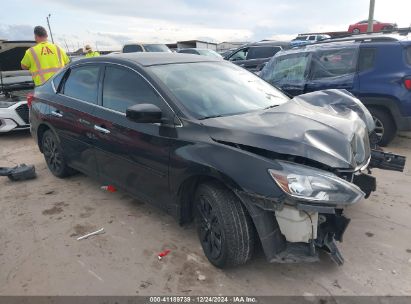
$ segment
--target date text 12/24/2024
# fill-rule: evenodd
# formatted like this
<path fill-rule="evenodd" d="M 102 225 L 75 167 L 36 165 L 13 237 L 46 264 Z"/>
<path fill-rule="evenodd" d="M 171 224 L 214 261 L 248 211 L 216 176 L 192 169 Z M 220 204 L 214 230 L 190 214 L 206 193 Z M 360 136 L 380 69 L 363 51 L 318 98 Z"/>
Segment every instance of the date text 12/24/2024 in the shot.
<path fill-rule="evenodd" d="M 253 297 L 243 296 L 197 296 L 154 296 L 149 298 L 149 303 L 258 303 L 257 298 Z"/>

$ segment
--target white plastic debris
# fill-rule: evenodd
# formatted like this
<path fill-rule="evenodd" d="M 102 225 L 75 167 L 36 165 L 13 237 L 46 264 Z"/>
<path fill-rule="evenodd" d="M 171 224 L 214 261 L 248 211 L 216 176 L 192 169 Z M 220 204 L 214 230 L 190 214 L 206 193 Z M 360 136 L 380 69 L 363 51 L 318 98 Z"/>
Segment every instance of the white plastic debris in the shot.
<path fill-rule="evenodd" d="M 78 241 L 84 239 L 85 239 L 91 236 L 99 234 L 104 233 L 104 228 L 102 228 L 98 230 L 87 234 L 79 237 L 77 239 Z"/>

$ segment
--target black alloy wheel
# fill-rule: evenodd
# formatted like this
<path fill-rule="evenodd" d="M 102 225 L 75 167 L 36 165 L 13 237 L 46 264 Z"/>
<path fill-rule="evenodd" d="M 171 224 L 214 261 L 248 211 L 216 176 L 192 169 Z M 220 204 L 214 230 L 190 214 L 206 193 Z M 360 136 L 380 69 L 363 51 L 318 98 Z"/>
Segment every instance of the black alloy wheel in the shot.
<path fill-rule="evenodd" d="M 222 236 L 221 227 L 218 218 L 215 213 L 210 203 L 205 196 L 201 196 L 197 206 L 200 217 L 199 218 L 199 230 L 200 240 L 203 248 L 207 256 L 209 256 L 213 259 L 217 259 L 221 256 L 222 250 Z"/>
<path fill-rule="evenodd" d="M 217 182 L 210 182 L 199 185 L 194 200 L 195 206 L 194 208 L 197 230 L 201 245 L 206 256 L 213 265 L 220 268 L 244 264 L 251 259 L 254 249 L 256 235 L 254 226 L 251 218 L 239 199 L 234 193 L 223 185 Z"/>
<path fill-rule="evenodd" d="M 69 167 L 67 165 L 65 161 L 63 152 L 59 142 L 55 134 L 51 130 L 47 130 L 42 137 L 42 149 L 44 156 L 46 162 L 48 167 L 52 174 L 58 177 L 62 178 L 73 174 L 75 171 Z"/>

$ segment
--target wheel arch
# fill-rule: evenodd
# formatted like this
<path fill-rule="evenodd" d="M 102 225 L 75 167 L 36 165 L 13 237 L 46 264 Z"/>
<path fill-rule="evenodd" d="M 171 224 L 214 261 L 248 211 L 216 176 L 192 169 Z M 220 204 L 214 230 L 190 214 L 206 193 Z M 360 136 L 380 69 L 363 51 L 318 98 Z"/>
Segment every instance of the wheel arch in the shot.
<path fill-rule="evenodd" d="M 45 122 L 43 122 L 38 126 L 37 131 L 37 143 L 41 153 L 43 153 L 42 141 L 44 134 L 47 130 L 51 130 L 55 135 L 58 141 L 59 140 L 60 140 L 54 128 L 49 124 Z"/>
<path fill-rule="evenodd" d="M 380 97 L 361 97 L 360 99 L 363 104 L 368 108 L 375 108 L 383 110 L 388 112 L 392 119 L 397 130 L 399 127 L 397 118 L 401 116 L 400 112 L 395 100 L 391 99 L 392 98 Z"/>
<path fill-rule="evenodd" d="M 193 200 L 196 192 L 199 185 L 208 182 L 214 182 L 219 184 L 223 186 L 231 191 L 235 194 L 234 189 L 241 189 L 239 185 L 234 181 L 230 178 L 219 172 L 213 170 L 206 173 L 202 173 L 194 174 L 188 177 L 182 182 L 178 188 L 177 194 L 178 200 L 178 219 L 181 224 L 190 223 L 193 219 Z"/>

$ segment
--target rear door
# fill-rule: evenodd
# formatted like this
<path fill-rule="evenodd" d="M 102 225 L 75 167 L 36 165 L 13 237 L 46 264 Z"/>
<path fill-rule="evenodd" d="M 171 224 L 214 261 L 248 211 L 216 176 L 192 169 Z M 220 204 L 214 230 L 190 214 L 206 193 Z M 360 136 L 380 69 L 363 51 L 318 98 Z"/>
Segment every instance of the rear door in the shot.
<path fill-rule="evenodd" d="M 114 65 L 106 65 L 102 85 L 101 107 L 94 113 L 97 120 L 94 128 L 99 132 L 94 142 L 100 177 L 104 183 L 110 183 L 129 192 L 145 201 L 164 207 L 169 197 L 168 178 L 169 152 L 175 131 L 174 125 L 164 125 L 148 123 L 136 123 L 125 117 L 127 107 L 140 103 L 151 103 L 161 108 L 163 112 L 163 117 L 169 117 L 171 122 L 173 116 L 169 107 L 152 86 L 137 72 L 124 66 Z"/>
<path fill-rule="evenodd" d="M 96 176 L 96 159 L 92 148 L 93 128 L 93 116 L 98 100 L 98 92 L 99 80 L 102 70 L 102 66 L 91 64 L 86 64 L 68 69 L 63 78 L 61 83 L 57 89 L 57 93 L 59 97 L 50 107 L 50 122 L 55 128 L 59 136 L 68 164 L 73 167 L 88 175 Z"/>
<path fill-rule="evenodd" d="M 331 49 L 324 49 L 313 52 L 308 79 L 304 92 L 309 92 L 327 89 L 345 89 L 352 92 L 355 83 L 357 79 L 356 68 L 357 70 L 357 61 L 359 49 L 357 45 L 354 47 L 347 47 Z"/>

